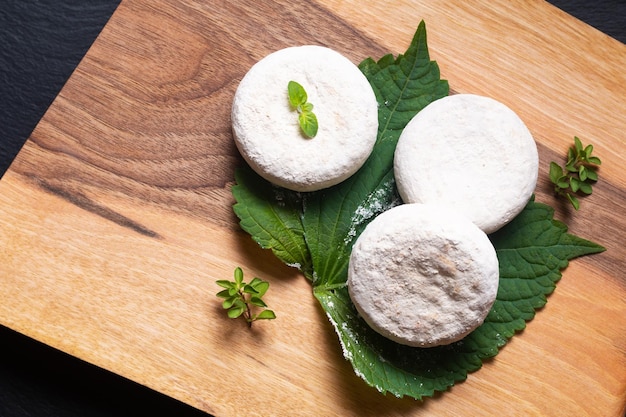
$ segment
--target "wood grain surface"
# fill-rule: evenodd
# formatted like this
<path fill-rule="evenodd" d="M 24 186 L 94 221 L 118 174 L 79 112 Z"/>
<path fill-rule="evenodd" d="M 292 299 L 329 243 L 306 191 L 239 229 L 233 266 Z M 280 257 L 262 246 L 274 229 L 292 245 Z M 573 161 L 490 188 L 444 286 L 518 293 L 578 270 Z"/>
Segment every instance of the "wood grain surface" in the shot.
<path fill-rule="evenodd" d="M 124 0 L 0 182 L 0 321 L 3 325 L 215 415 L 425 416 L 506 415 L 533 416 L 623 416 L 626 409 L 626 209 L 625 142 L 626 118 L 626 46 L 541 1 L 473 1 L 468 2 L 319 0 L 305 2 L 263 1 Z M 571 232 L 606 246 L 606 252 L 572 261 L 546 307 L 493 359 L 449 391 L 421 402 L 382 395 L 359 379 L 342 355 L 336 335 L 303 277 L 261 249 L 239 228 L 231 208 L 234 167 L 242 161 L 232 142 L 229 114 L 235 87 L 251 65 L 275 49 L 309 43 L 325 45 L 342 52 L 354 62 L 404 52 L 421 19 L 426 21 L 430 52 L 454 91 L 487 95 L 506 103 L 522 117 L 539 143 L 541 169 L 536 199 L 556 207 L 556 217 L 568 223 Z M 602 158 L 601 180 L 576 214 L 553 198 L 547 179 L 548 162 L 561 159 L 575 135 L 595 145 L 595 153 Z M 216 297 L 215 279 L 229 278 L 239 264 L 248 274 L 269 280 L 272 286 L 266 297 L 279 319 L 253 326 L 227 320 Z"/>

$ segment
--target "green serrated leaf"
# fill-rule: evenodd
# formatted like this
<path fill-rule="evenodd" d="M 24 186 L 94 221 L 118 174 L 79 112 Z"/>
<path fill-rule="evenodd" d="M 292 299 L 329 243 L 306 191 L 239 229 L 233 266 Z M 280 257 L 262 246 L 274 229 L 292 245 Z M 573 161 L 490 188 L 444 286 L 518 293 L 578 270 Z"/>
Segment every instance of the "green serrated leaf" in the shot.
<path fill-rule="evenodd" d="M 420 399 L 446 389 L 481 367 L 483 360 L 495 356 L 513 335 L 524 328 L 527 321 L 533 318 L 537 310 L 545 305 L 547 295 L 553 291 L 569 259 L 588 254 L 600 252 L 605 249 L 595 244 L 568 234 L 564 223 L 553 220 L 553 210 L 547 206 L 531 201 L 522 213 L 508 225 L 490 237 L 496 249 L 500 265 L 500 284 L 497 299 L 485 322 L 477 329 L 461 341 L 450 345 L 425 349 L 408 347 L 391 341 L 377 334 L 359 317 L 351 301 L 346 287 L 336 288 L 315 287 L 315 295 L 329 316 L 341 341 L 345 357 L 351 362 L 357 374 L 381 392 L 389 392 L 397 396 L 409 396 Z"/>
<path fill-rule="evenodd" d="M 301 220 L 302 206 L 302 196 L 298 193 L 274 186 L 259 176 L 248 166 L 244 165 L 237 169 L 235 173 L 236 184 L 232 188 L 232 192 L 237 202 L 233 207 L 235 214 L 240 218 L 240 225 L 262 248 L 271 249 L 275 256 L 287 264 L 299 268 L 310 280 L 313 274 L 311 259 L 304 237 L 304 232 Z"/>

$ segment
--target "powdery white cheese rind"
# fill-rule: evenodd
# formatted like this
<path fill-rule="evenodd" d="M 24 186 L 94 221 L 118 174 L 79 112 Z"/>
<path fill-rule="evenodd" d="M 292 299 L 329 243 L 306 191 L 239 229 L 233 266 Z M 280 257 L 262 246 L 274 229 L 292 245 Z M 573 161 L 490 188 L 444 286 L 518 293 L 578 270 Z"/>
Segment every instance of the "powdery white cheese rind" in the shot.
<path fill-rule="evenodd" d="M 375 95 L 368 81 L 356 65 L 339 53 L 329 48 L 312 45 L 284 48 L 272 53 L 255 64 L 242 79 L 235 94 L 231 116 L 235 142 L 242 156 L 257 173 L 274 184 L 297 191 L 313 191 L 334 185 L 348 178 L 358 170 L 370 155 L 376 140 L 378 128 L 378 107 Z M 298 121 L 298 114 L 289 104 L 287 89 L 288 83 L 293 80 L 302 85 L 307 93 L 309 102 L 313 104 L 319 127 L 317 135 L 313 138 L 307 138 L 302 134 Z"/>
<path fill-rule="evenodd" d="M 461 211 L 487 233 L 492 233 L 510 221 L 523 210 L 535 189 L 538 175 L 538 153 L 533 137 L 523 122 L 510 108 L 491 98 L 468 94 L 457 94 L 434 101 L 417 114 L 407 125 L 399 138 L 394 157 L 394 171 L 400 196 L 406 203 L 438 203 L 447 205 Z"/>
<path fill-rule="evenodd" d="M 499 280 L 498 260 L 493 246 L 484 232 L 462 215 L 445 207 L 431 204 L 403 204 L 382 213 L 369 224 L 358 238 L 352 250 L 348 272 L 348 287 L 350 296 L 357 310 L 370 327 L 384 336 L 401 344 L 418 347 L 427 347 L 448 344 L 459 340 L 483 323 L 496 298 Z"/>

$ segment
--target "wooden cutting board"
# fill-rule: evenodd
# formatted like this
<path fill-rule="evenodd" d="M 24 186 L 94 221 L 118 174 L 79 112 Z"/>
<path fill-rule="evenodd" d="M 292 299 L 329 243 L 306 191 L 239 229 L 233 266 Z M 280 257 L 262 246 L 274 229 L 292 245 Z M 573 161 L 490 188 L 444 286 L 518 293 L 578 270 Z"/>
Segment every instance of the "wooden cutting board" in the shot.
<path fill-rule="evenodd" d="M 476 1 L 401 1 L 313 0 L 308 2 L 262 1 L 124 0 L 23 148 L 0 185 L 0 323 L 36 339 L 217 416 L 254 415 L 430 416 L 505 415 L 534 416 L 623 416 L 626 405 L 626 211 L 625 139 L 626 119 L 626 47 L 544 2 Z M 235 88 L 250 66 L 270 52 L 288 46 L 311 43 L 333 47 L 357 63 L 366 58 L 404 52 L 421 19 L 426 21 L 431 54 L 454 91 L 487 95 L 506 103 L 524 119 L 539 144 L 541 169 L 536 198 L 557 208 L 556 217 L 568 223 L 571 232 L 606 246 L 606 252 L 572 261 L 546 307 L 491 361 L 447 392 L 422 402 L 382 395 L 359 379 L 342 355 L 336 335 L 303 277 L 261 249 L 239 228 L 231 209 L 234 167 L 241 161 L 231 139 L 229 112 Z M 560 161 L 576 134 L 604 160 L 594 195 L 584 200 L 580 212 L 573 212 L 552 198 L 546 172 L 550 160 Z M 227 320 L 220 306 L 215 279 L 230 278 L 236 266 L 272 282 L 266 298 L 279 318 L 247 329 L 246 324 Z"/>

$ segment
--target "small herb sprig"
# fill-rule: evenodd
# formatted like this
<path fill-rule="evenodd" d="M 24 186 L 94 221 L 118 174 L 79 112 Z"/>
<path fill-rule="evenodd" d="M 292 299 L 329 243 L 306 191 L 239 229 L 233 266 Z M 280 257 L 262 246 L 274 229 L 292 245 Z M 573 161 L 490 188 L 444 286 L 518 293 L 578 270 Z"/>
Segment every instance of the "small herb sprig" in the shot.
<path fill-rule="evenodd" d="M 305 136 L 312 138 L 317 134 L 318 128 L 318 123 L 316 115 L 313 112 L 313 104 L 309 103 L 307 94 L 302 85 L 294 81 L 289 81 L 288 86 L 288 95 L 290 104 L 298 113 L 298 118 L 299 124 Z"/>
<path fill-rule="evenodd" d="M 554 161 L 550 163 L 550 170 L 549 174 L 551 182 L 554 184 L 554 191 L 556 195 L 565 196 L 576 210 L 581 206 L 577 195 L 588 195 L 592 194 L 592 186 L 598 179 L 597 170 L 602 161 L 597 157 L 592 155 L 593 149 L 593 145 L 584 146 L 578 137 L 574 137 L 574 145 L 568 149 L 567 161 L 564 168 Z"/>
<path fill-rule="evenodd" d="M 264 319 L 275 319 L 276 315 L 272 310 L 267 309 L 267 305 L 262 299 L 269 287 L 269 283 L 256 277 L 249 283 L 245 283 L 243 271 L 239 266 L 234 271 L 234 281 L 224 280 L 217 280 L 216 283 L 225 289 L 217 293 L 217 297 L 224 298 L 222 305 L 227 311 L 228 316 L 234 319 L 243 316 L 250 328 L 254 321 Z M 254 307 L 263 309 L 257 314 L 252 313 Z"/>

